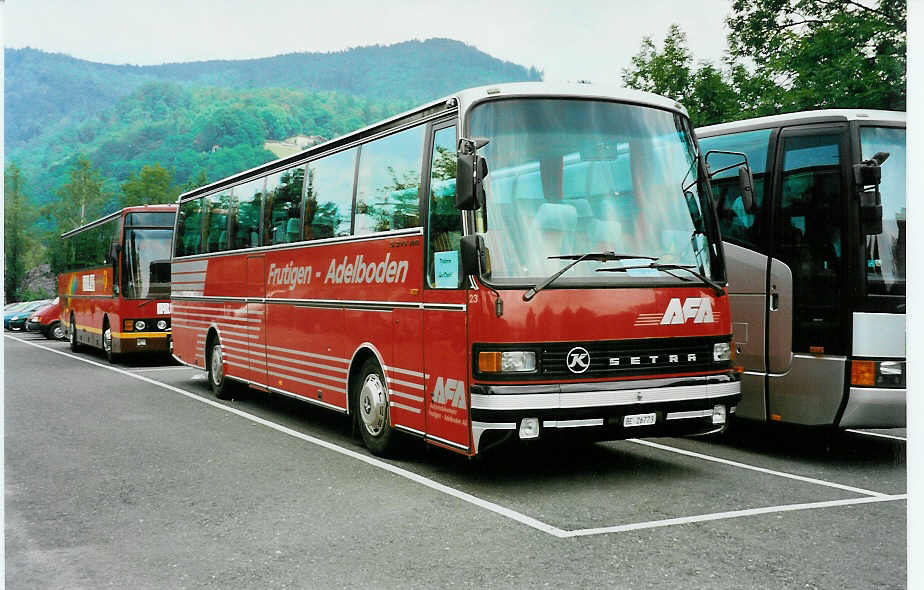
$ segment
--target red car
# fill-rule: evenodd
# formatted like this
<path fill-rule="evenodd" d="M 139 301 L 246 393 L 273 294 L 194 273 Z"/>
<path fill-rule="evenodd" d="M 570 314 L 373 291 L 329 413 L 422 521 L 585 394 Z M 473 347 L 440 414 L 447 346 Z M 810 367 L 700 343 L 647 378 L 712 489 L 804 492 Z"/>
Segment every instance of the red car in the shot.
<path fill-rule="evenodd" d="M 30 317 L 26 323 L 26 330 L 41 332 L 47 339 L 64 339 L 66 335 L 64 328 L 60 321 L 61 307 L 60 298 L 55 298 L 52 302 L 36 310 Z"/>

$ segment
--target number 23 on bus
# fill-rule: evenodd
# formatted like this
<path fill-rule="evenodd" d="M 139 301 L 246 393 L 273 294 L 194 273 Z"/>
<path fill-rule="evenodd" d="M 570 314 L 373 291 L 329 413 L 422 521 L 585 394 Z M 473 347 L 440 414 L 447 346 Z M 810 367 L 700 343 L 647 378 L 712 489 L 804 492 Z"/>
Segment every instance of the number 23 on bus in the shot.
<path fill-rule="evenodd" d="M 349 414 L 370 451 L 386 455 L 402 432 L 471 456 L 511 437 L 526 440 L 575 434 L 597 439 L 694 434 L 722 430 L 741 396 L 733 360 L 723 252 L 712 205 L 709 177 L 682 106 L 663 97 L 629 90 L 539 83 L 468 89 L 300 153 L 180 195 L 172 263 L 173 355 L 182 362 L 208 371 L 211 388 L 223 399 L 242 383 Z M 747 191 L 750 172 L 742 159 L 741 183 Z"/>

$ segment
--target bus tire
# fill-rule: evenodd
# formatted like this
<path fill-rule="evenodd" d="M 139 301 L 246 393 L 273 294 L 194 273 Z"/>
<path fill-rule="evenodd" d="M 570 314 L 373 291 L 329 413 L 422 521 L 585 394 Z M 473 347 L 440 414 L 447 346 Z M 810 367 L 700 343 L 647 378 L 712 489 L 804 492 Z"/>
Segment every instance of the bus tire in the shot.
<path fill-rule="evenodd" d="M 387 456 L 394 452 L 396 433 L 390 422 L 390 415 L 386 382 L 381 368 L 375 359 L 369 358 L 363 364 L 354 387 L 353 396 L 355 401 L 354 412 L 357 427 L 361 434 L 364 444 L 375 456 Z"/>
<path fill-rule="evenodd" d="M 78 352 L 82 349 L 82 345 L 78 342 L 77 337 L 77 329 L 74 316 L 71 314 L 70 322 L 70 326 L 68 331 L 69 337 L 69 344 L 71 352 Z"/>
<path fill-rule="evenodd" d="M 207 369 L 209 385 L 216 398 L 223 400 L 228 400 L 232 398 L 232 388 L 228 378 L 225 374 L 224 365 L 223 353 L 221 345 L 217 341 L 208 349 L 208 365 Z"/>
<path fill-rule="evenodd" d="M 102 339 L 103 350 L 108 362 L 115 363 L 118 358 L 117 354 L 113 353 L 112 346 L 112 335 L 108 319 L 103 322 Z"/>
<path fill-rule="evenodd" d="M 45 334 L 46 338 L 56 340 L 61 340 L 65 339 L 65 330 L 60 321 L 54 321 L 50 327 L 46 330 Z"/>

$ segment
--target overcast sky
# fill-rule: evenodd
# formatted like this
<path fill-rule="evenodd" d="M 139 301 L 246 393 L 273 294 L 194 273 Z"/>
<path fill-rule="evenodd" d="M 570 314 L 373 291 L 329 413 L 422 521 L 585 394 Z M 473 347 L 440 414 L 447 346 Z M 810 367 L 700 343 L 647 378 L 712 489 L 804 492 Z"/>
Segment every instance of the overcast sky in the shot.
<path fill-rule="evenodd" d="M 686 33 L 695 58 L 719 61 L 726 47 L 725 17 L 730 10 L 731 0 L 698 0 L 694 2 L 671 0 L 467 0 L 463 2 L 441 2 L 417 0 L 359 0 L 266 2 L 259 0 L 6 0 L 3 11 L 5 45 L 12 48 L 31 47 L 99 62 L 141 65 L 185 61 L 263 57 L 293 52 L 329 52 L 356 46 L 393 43 L 413 39 L 446 37 L 463 41 L 495 57 L 543 70 L 548 81 L 586 79 L 597 82 L 617 82 L 646 34 L 660 44 L 671 24 L 677 22 Z"/>

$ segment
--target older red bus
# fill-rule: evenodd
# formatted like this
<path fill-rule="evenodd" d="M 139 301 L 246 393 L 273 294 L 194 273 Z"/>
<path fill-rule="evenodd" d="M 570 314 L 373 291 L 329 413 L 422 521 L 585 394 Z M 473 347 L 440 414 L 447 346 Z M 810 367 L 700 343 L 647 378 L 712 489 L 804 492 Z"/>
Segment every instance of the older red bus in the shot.
<path fill-rule="evenodd" d="M 62 303 L 61 320 L 67 332 L 71 348 L 75 352 L 85 346 L 102 349 L 110 361 L 125 353 L 167 353 L 169 349 L 170 317 L 170 251 L 177 206 L 173 204 L 126 208 L 63 234 L 66 246 L 68 271 L 58 275 L 58 292 Z"/>
<path fill-rule="evenodd" d="M 531 439 L 578 433 L 598 439 L 703 433 L 722 429 L 741 396 L 730 353 L 730 325 L 723 256 L 706 175 L 685 110 L 676 102 L 647 93 L 582 85 L 515 84 L 467 90 L 310 149 L 180 195 L 172 263 L 173 353 L 180 362 L 206 370 L 215 394 L 227 398 L 235 381 L 349 414 L 372 452 L 386 454 L 400 431 L 470 456 L 508 438 Z"/>

